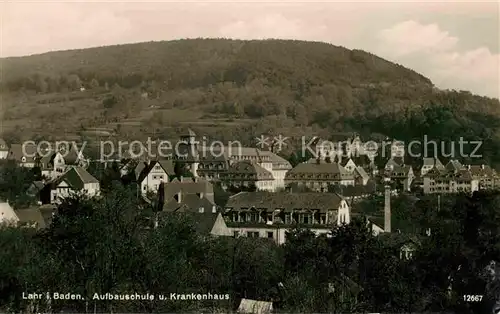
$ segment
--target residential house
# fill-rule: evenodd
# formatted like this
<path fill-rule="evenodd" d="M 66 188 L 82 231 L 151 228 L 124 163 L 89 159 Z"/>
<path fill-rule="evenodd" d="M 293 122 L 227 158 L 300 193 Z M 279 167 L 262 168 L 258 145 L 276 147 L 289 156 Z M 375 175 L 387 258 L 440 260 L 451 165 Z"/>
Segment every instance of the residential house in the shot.
<path fill-rule="evenodd" d="M 271 172 L 265 169 L 258 164 L 250 161 L 245 160 L 232 164 L 226 173 L 221 173 L 221 179 L 225 187 L 231 185 L 237 187 L 246 187 L 255 186 L 257 190 L 263 190 L 274 191 L 275 187 L 273 185 L 274 179 Z"/>
<path fill-rule="evenodd" d="M 467 167 L 471 174 L 473 179 L 478 181 L 479 185 L 479 189 L 493 189 L 498 187 L 500 182 L 497 172 L 488 165 L 480 164 L 482 165 L 470 165 Z"/>
<path fill-rule="evenodd" d="M 55 204 L 59 203 L 61 199 L 69 196 L 75 193 L 81 193 L 91 197 L 100 195 L 100 182 L 95 178 L 82 167 L 72 167 L 57 178 L 48 182 L 41 192 L 41 200 L 42 204 L 49 204 L 47 203 Z"/>
<path fill-rule="evenodd" d="M 233 232 L 235 236 L 260 237 L 269 238 L 280 244 L 284 243 L 286 232 L 298 226 L 309 229 L 317 234 L 328 234 L 334 225 L 346 224 L 350 223 L 350 212 L 346 200 L 341 196 L 335 193 L 297 193 L 279 192 L 275 193 L 267 192 L 241 192 L 229 198 L 225 210 L 225 216 L 228 226 Z"/>
<path fill-rule="evenodd" d="M 203 236 L 231 236 L 232 234 L 231 230 L 227 226 L 225 221 L 221 213 L 219 212 L 214 213 L 210 212 L 198 213 L 184 212 L 180 213 L 163 211 L 164 212 L 160 212 L 159 219 L 159 225 L 161 225 L 163 220 L 168 218 L 173 215 L 180 215 L 188 220 L 193 223 L 193 226 L 197 233 Z"/>
<path fill-rule="evenodd" d="M 303 163 L 299 164 L 288 172 L 285 178 L 285 184 L 297 183 L 307 187 L 312 190 L 319 191 L 327 191 L 329 185 L 346 185 L 344 186 L 354 185 L 355 180 L 353 174 L 348 171 L 338 163 L 327 163 L 322 162 L 318 163 Z"/>
<path fill-rule="evenodd" d="M 70 168 L 70 167 L 75 166 L 85 168 L 89 165 L 89 161 L 85 157 L 82 151 L 79 151 L 76 146 L 72 146 L 68 151 L 62 149 L 59 151 L 51 151 L 47 150 L 40 152 L 39 163 L 40 168 L 43 176 L 49 179 L 54 179 L 60 176 Z"/>
<path fill-rule="evenodd" d="M 19 220 L 19 219 L 14 210 L 7 201 L 0 201 L 0 224 L 12 225 L 16 226 Z"/>
<path fill-rule="evenodd" d="M 38 164 L 38 149 L 36 144 L 27 142 L 23 144 L 12 144 L 9 150 L 8 159 L 13 160 L 17 163 L 22 167 L 33 168 Z"/>
<path fill-rule="evenodd" d="M 145 195 L 150 192 L 155 193 L 157 192 L 161 183 L 167 183 L 171 181 L 175 175 L 174 163 L 170 160 L 155 160 L 148 163 L 139 163 L 136 167 L 135 172 L 137 173 L 140 169 L 140 173 L 137 180 L 137 183 L 140 188 L 142 194 Z"/>
<path fill-rule="evenodd" d="M 436 168 L 441 171 L 445 169 L 444 165 L 441 162 L 437 157 L 433 157 L 435 158 L 423 158 L 423 161 L 420 173 L 421 176 L 423 176 L 429 171 L 435 167 Z"/>
<path fill-rule="evenodd" d="M 455 163 L 450 165 L 450 167 L 447 165 L 446 169 L 441 171 L 436 168 L 434 168 L 427 172 L 423 177 L 423 192 L 426 194 L 440 193 L 441 194 L 465 192 L 471 193 L 479 189 L 479 180 L 474 178 L 473 177 L 470 171 L 462 167 Z"/>
<path fill-rule="evenodd" d="M 168 183 L 163 183 L 164 196 L 163 201 L 163 211 L 172 212 L 211 213 L 217 213 L 217 208 L 214 199 L 213 185 L 209 182 L 203 179 L 197 178 L 183 178 L 182 176 L 180 180 L 176 179 Z"/>
<path fill-rule="evenodd" d="M 387 177 L 394 182 L 400 185 L 404 191 L 410 191 L 411 185 L 415 177 L 412 167 L 409 165 L 391 165 L 385 172 L 385 177 Z"/>
<path fill-rule="evenodd" d="M 0 159 L 7 159 L 9 152 L 9 148 L 7 144 L 4 140 L 0 138 Z"/>

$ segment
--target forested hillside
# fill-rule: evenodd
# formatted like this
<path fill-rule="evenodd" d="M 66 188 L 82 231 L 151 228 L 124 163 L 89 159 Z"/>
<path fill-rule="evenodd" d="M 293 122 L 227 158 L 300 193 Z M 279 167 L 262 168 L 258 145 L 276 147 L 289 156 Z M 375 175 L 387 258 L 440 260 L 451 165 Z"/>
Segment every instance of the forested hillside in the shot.
<path fill-rule="evenodd" d="M 1 117 L 5 137 L 80 137 L 95 135 L 137 139 L 149 136 L 171 137 L 179 127 L 188 125 L 199 133 L 224 140 L 237 138 L 249 145 L 254 137 L 263 133 L 282 134 L 291 137 L 319 135 L 327 137 L 336 132 L 359 131 L 365 138 L 376 132 L 404 139 L 424 136 L 452 139 L 460 137 L 487 139 L 490 146 L 497 142 L 500 110 L 499 100 L 476 96 L 464 91 L 441 91 L 435 88 L 429 79 L 405 67 L 391 63 L 367 52 L 346 49 L 325 43 L 281 40 L 249 41 L 218 39 L 194 39 L 163 42 L 154 42 L 55 52 L 25 57 L 2 59 L 2 108 Z"/>

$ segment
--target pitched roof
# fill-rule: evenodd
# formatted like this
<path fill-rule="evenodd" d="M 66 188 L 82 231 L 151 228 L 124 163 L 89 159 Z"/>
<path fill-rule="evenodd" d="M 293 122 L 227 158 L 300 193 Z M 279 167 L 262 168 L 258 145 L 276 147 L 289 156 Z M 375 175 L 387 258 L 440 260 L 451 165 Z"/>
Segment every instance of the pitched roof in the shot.
<path fill-rule="evenodd" d="M 287 170 L 292 169 L 292 167 L 289 161 L 274 153 L 270 151 L 260 151 L 260 156 L 262 157 L 269 156 L 270 161 L 271 161 L 273 166 L 273 170 Z"/>
<path fill-rule="evenodd" d="M 272 210 L 278 209 L 291 210 L 296 208 L 301 209 L 317 209 L 325 211 L 330 209 L 337 210 L 339 207 L 343 197 L 335 193 L 295 193 L 279 192 L 275 193 L 258 191 L 260 192 L 241 192 L 230 197 L 226 205 L 226 208 L 233 208 L 237 210 L 244 208 L 266 208 Z"/>
<path fill-rule="evenodd" d="M 256 163 L 249 161 L 245 160 L 243 161 L 237 162 L 231 165 L 225 173 L 227 175 L 238 177 L 244 177 L 250 180 L 273 180 L 273 174 Z"/>
<path fill-rule="evenodd" d="M 135 170 L 134 170 L 137 176 L 137 180 L 138 182 L 142 182 L 149 174 L 154 167 L 158 164 L 165 172 L 168 176 L 175 176 L 174 162 L 170 160 L 154 160 L 150 162 L 148 163 L 150 164 L 143 162 L 139 162 Z"/>
<path fill-rule="evenodd" d="M 214 227 L 220 213 L 215 213 L 209 212 L 201 213 L 195 212 L 197 213 L 177 212 L 179 213 L 167 212 L 160 212 L 159 216 L 160 220 L 164 219 L 168 219 L 171 215 L 175 215 L 188 218 L 187 219 L 192 222 L 197 232 L 201 233 L 206 235 L 211 233 L 211 232 Z"/>
<path fill-rule="evenodd" d="M 306 174 L 313 173 L 318 173 L 322 174 L 325 173 L 329 173 L 336 174 L 334 173 L 343 174 L 348 174 L 348 171 L 344 167 L 337 163 L 329 163 L 323 162 L 325 163 L 301 163 L 289 171 L 289 173 L 302 173 Z"/>
<path fill-rule="evenodd" d="M 179 202 L 174 198 L 170 199 L 169 201 L 165 203 L 163 207 L 163 211 L 172 212 L 183 212 L 190 213 L 188 212 L 198 213 L 200 208 L 203 208 L 203 212 L 211 213 L 216 205 L 208 198 L 204 196 L 200 196 L 195 194 L 188 194 L 186 195 L 181 195 L 181 201 Z"/>
<path fill-rule="evenodd" d="M 37 159 L 37 145 L 36 145 L 32 143 L 25 143 L 23 144 L 12 144 L 9 151 L 9 154 L 8 158 L 20 162 L 22 162 L 22 158 L 25 157 L 27 162 L 33 161 Z"/>
<path fill-rule="evenodd" d="M 469 169 L 472 175 L 472 176 L 479 177 L 492 177 L 496 175 L 496 171 L 493 169 L 488 165 L 470 165 L 470 167 Z"/>
<path fill-rule="evenodd" d="M 31 225 L 31 224 L 36 223 L 38 228 L 45 228 L 47 225 L 45 220 L 39 207 L 32 207 L 30 208 L 23 209 L 17 210 L 15 211 L 17 216 L 19 217 L 19 223 Z"/>
<path fill-rule="evenodd" d="M 78 190 L 83 189 L 85 184 L 94 183 L 98 183 L 100 182 L 83 168 L 74 166 L 76 167 L 72 167 L 58 178 L 52 181 L 51 180 L 51 184 L 56 185 L 60 184 L 63 181 L 67 182 L 73 189 Z"/>
<path fill-rule="evenodd" d="M 446 166 L 445 168 L 448 170 L 454 171 L 457 170 L 462 170 L 466 168 L 457 160 L 450 160 Z"/>
<path fill-rule="evenodd" d="M 186 178 L 187 180 L 181 183 L 178 179 L 168 183 L 164 183 L 164 199 L 166 204 L 180 192 L 183 198 L 190 194 L 198 195 L 202 194 L 212 203 L 214 203 L 213 196 L 214 193 L 213 186 L 210 182 L 200 179 L 196 181 L 192 179 Z"/>
<path fill-rule="evenodd" d="M 354 169 L 355 175 L 355 176 L 358 175 L 364 179 L 369 179 L 370 177 L 362 167 L 359 166 Z"/>

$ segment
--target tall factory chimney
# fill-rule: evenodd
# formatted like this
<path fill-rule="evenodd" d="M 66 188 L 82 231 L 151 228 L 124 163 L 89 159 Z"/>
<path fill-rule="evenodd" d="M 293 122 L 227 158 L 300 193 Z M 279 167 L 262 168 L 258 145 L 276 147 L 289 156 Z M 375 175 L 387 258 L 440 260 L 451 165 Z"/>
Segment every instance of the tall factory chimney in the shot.
<path fill-rule="evenodd" d="M 388 181 L 386 179 L 385 186 L 385 194 L 384 215 L 384 232 L 386 232 L 390 233 L 391 231 L 391 189 Z"/>

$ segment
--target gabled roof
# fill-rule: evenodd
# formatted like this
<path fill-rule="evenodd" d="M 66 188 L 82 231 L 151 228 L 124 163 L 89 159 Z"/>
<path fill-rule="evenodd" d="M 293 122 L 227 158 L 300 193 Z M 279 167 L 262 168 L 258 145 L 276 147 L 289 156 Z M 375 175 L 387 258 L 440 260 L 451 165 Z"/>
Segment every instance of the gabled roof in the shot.
<path fill-rule="evenodd" d="M 34 223 L 38 224 L 37 225 L 37 228 L 45 228 L 47 225 L 45 220 L 39 207 L 33 207 L 24 209 L 16 210 L 15 212 L 19 219 L 19 223 L 25 225 L 30 225 Z"/>
<path fill-rule="evenodd" d="M 321 174 L 325 173 L 334 174 L 348 174 L 348 171 L 344 167 L 339 164 L 334 162 L 330 163 L 323 162 L 318 164 L 316 163 L 301 163 L 289 171 L 290 174 L 295 173 L 299 173 L 310 174 L 308 173 L 317 174 Z"/>
<path fill-rule="evenodd" d="M 22 158 L 25 157 L 26 159 L 25 163 L 26 162 L 32 162 L 37 159 L 37 147 L 35 144 L 31 143 L 26 143 L 22 144 L 12 144 L 9 151 L 8 159 L 14 160 L 18 162 L 22 162 Z M 24 146 L 24 151 L 23 148 L 23 144 Z"/>
<path fill-rule="evenodd" d="M 58 185 L 62 182 L 66 182 L 75 190 L 79 190 L 83 189 L 85 184 L 94 183 L 99 183 L 99 181 L 89 173 L 85 169 L 81 167 L 72 167 L 59 177 L 49 183 L 54 187 Z"/>
<path fill-rule="evenodd" d="M 260 155 L 261 157 L 268 156 L 273 166 L 273 170 L 287 170 L 292 169 L 292 167 L 289 161 L 285 159 L 270 151 L 260 151 Z"/>
<path fill-rule="evenodd" d="M 174 164 L 173 161 L 169 160 L 153 160 L 148 164 L 140 161 L 135 170 L 136 176 L 139 171 L 139 175 L 137 176 L 137 180 L 139 183 L 143 181 L 149 174 L 154 167 L 158 164 L 165 172 L 168 176 L 174 176 L 175 174 Z"/>
<path fill-rule="evenodd" d="M 237 162 L 231 165 L 225 174 L 240 176 L 251 176 L 251 179 L 262 180 L 273 180 L 273 174 L 256 163 L 249 161 L 245 160 L 243 161 Z"/>
<path fill-rule="evenodd" d="M 267 192 L 241 192 L 230 197 L 226 205 L 226 208 L 233 208 L 237 210 L 244 208 L 265 208 L 270 210 L 274 210 L 279 208 L 288 211 L 296 208 L 301 209 L 317 209 L 322 211 L 331 210 L 337 210 L 339 207 L 343 197 L 336 193 L 297 193 L 279 192 L 275 193 Z"/>
<path fill-rule="evenodd" d="M 205 213 L 211 213 L 216 205 L 212 202 L 205 196 L 202 197 L 196 194 L 188 194 L 186 195 L 181 195 L 181 202 L 179 202 L 175 198 L 171 198 L 168 202 L 165 203 L 163 207 L 163 211 L 174 212 L 199 213 L 199 209 L 203 208 Z"/>
<path fill-rule="evenodd" d="M 369 179 L 370 177 L 362 167 L 359 166 L 354 169 L 355 176 L 357 175 L 363 178 L 364 179 Z"/>
<path fill-rule="evenodd" d="M 445 168 L 450 171 L 456 171 L 465 169 L 465 167 L 457 160 L 450 160 L 446 166 Z"/>
<path fill-rule="evenodd" d="M 424 157 L 423 160 L 422 165 L 425 166 L 433 166 L 442 169 L 444 168 L 444 166 L 440 160 L 436 157 Z"/>
<path fill-rule="evenodd" d="M 201 180 L 194 181 L 192 178 L 187 181 L 181 182 L 176 179 L 168 183 L 164 183 L 164 199 L 166 204 L 171 200 L 179 193 L 181 193 L 181 198 L 185 200 L 187 195 L 192 194 L 199 198 L 199 195 L 202 194 L 214 205 L 213 193 L 214 195 L 213 186 L 209 181 L 199 179 Z"/>
<path fill-rule="evenodd" d="M 177 213 L 169 212 L 160 212 L 159 216 L 161 221 L 163 219 L 167 219 L 173 215 L 176 215 L 186 217 L 189 221 L 193 222 L 194 228 L 195 226 L 196 231 L 202 234 L 207 235 L 211 233 L 220 215 L 222 214 L 218 213 L 191 213 L 181 212 Z M 222 218 L 222 222 L 225 223 L 223 219 Z"/>
<path fill-rule="evenodd" d="M 471 165 L 469 169 L 472 175 L 472 176 L 479 177 L 492 177 L 496 175 L 496 171 L 493 169 L 488 165 Z"/>

